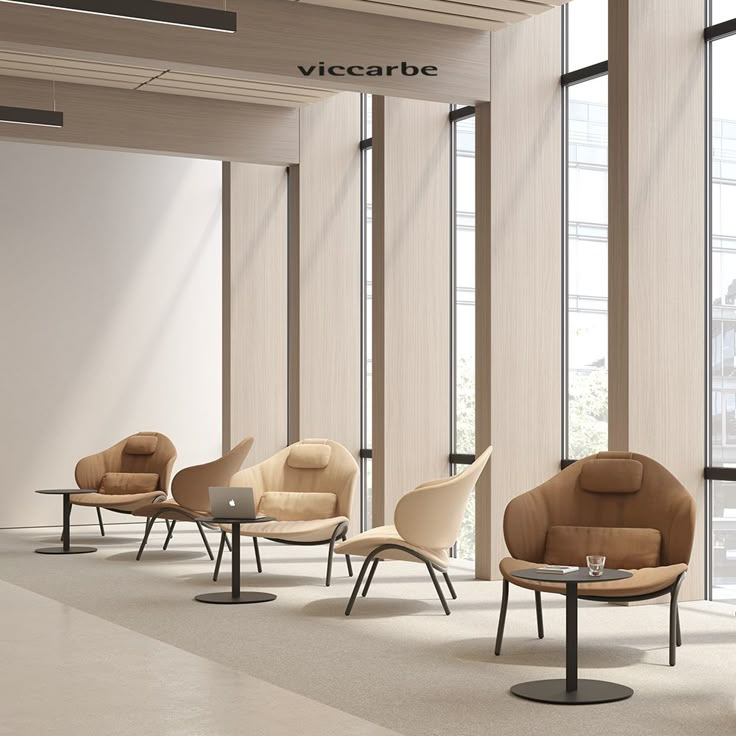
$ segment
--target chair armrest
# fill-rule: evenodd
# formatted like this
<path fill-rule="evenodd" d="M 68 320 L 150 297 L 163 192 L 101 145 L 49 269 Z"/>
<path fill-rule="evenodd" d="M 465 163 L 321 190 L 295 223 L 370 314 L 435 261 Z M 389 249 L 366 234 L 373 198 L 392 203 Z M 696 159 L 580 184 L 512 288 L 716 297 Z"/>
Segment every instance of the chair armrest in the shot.
<path fill-rule="evenodd" d="M 543 562 L 547 533 L 549 526 L 549 513 L 540 487 L 515 497 L 507 506 L 504 515 L 503 528 L 506 545 L 513 558 L 533 562 Z"/>
<path fill-rule="evenodd" d="M 97 489 L 101 486 L 102 479 L 106 471 L 104 458 L 102 453 L 98 453 L 93 455 L 82 458 L 77 464 L 75 470 L 75 479 L 77 484 L 80 489 Z"/>

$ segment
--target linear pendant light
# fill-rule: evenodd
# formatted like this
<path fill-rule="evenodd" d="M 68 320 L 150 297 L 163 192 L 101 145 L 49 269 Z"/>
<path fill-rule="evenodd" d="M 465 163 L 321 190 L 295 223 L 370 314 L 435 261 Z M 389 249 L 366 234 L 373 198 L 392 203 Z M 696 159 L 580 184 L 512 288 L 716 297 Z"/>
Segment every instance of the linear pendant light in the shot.
<path fill-rule="evenodd" d="M 136 20 L 224 32 L 231 33 L 236 31 L 236 12 L 155 0 L 0 0 L 7 3 L 78 12 L 132 20 Z"/>
<path fill-rule="evenodd" d="M 0 123 L 6 123 L 21 124 L 50 127 L 63 127 L 63 112 L 48 110 L 2 106 L 0 104 Z"/>

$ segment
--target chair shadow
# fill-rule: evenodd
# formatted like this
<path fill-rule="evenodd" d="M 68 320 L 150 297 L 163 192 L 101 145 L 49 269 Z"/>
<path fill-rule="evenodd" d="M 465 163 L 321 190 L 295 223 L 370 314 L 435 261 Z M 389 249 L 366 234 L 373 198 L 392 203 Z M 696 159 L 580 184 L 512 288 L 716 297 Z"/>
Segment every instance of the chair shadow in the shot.
<path fill-rule="evenodd" d="M 269 575 L 265 573 L 257 573 L 256 569 L 250 570 L 241 567 L 241 589 L 248 589 L 302 587 L 308 586 L 317 587 L 324 587 L 324 581 L 317 578 L 297 576 L 284 576 Z M 178 576 L 178 579 L 187 582 L 225 586 L 229 587 L 231 583 L 230 569 L 221 572 L 216 582 L 212 580 L 213 569 L 206 573 L 200 573 Z"/>
<path fill-rule="evenodd" d="M 158 550 L 154 549 L 150 550 L 147 548 L 139 561 L 142 566 L 147 561 L 179 561 L 199 559 L 203 559 L 213 564 L 209 559 L 205 551 L 198 552 L 183 550 Z M 137 549 L 108 556 L 106 560 L 118 562 L 127 562 L 136 561 Z"/>
<path fill-rule="evenodd" d="M 93 545 L 99 547 L 109 547 L 127 544 L 140 544 L 141 538 L 108 536 L 102 538 L 98 533 L 97 535 L 89 534 L 81 534 L 75 533 L 72 529 L 71 538 L 71 545 L 77 545 L 81 544 L 88 545 Z M 39 543 L 61 544 L 61 534 L 53 536 L 48 536 L 35 540 Z"/>
<path fill-rule="evenodd" d="M 451 656 L 464 661 L 489 664 L 541 667 L 564 669 L 565 665 L 564 639 L 555 640 L 554 645 L 545 645 L 544 640 L 505 636 L 501 656 L 494 655 L 495 637 L 487 637 L 457 641 L 448 644 L 446 648 Z M 589 649 L 582 642 L 577 652 L 580 667 L 595 669 L 616 669 L 643 663 L 643 657 L 647 650 L 643 650 L 633 647 L 617 645 L 603 648 L 598 647 Z M 665 661 L 664 666 L 669 666 Z"/>
<path fill-rule="evenodd" d="M 406 599 L 366 598 L 358 597 L 350 616 L 346 618 L 345 611 L 349 596 L 338 598 L 332 598 L 313 601 L 303 606 L 302 612 L 309 616 L 323 618 L 377 619 L 416 615 L 426 613 L 435 614 L 445 616 L 441 608 L 437 611 L 429 604 L 423 601 Z"/>

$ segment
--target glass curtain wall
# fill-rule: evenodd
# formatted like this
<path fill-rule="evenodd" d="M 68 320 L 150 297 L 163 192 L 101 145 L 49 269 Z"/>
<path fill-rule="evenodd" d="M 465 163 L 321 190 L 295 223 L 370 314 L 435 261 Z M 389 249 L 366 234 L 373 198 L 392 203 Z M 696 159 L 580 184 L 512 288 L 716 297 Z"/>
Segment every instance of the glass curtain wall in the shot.
<path fill-rule="evenodd" d="M 736 66 L 736 35 L 727 35 L 708 42 L 709 128 L 709 214 L 710 382 L 709 475 L 732 476 L 732 480 L 721 479 L 709 481 L 710 505 L 710 525 L 712 540 L 710 574 L 712 599 L 736 601 L 736 90 L 732 74 Z M 712 23 L 736 20 L 736 1 L 712 0 Z"/>
<path fill-rule="evenodd" d="M 452 290 L 452 416 L 451 456 L 453 460 L 453 472 L 460 472 L 463 468 L 462 460 L 471 462 L 475 452 L 475 118 L 471 107 L 451 112 L 452 176 L 451 188 L 452 208 L 451 256 Z M 475 559 L 475 501 L 473 492 L 468 503 L 455 552 L 458 558 L 470 560 Z"/>
<path fill-rule="evenodd" d="M 372 529 L 372 333 L 372 139 L 372 96 L 363 94 L 361 100 L 361 242 L 362 266 L 362 407 L 361 450 L 361 530 Z"/>
<path fill-rule="evenodd" d="M 565 306 L 563 315 L 564 335 L 564 399 L 563 414 L 565 421 L 563 457 L 574 459 L 608 448 L 608 155 L 607 0 L 572 0 L 563 10 L 563 34 L 564 166 L 563 241 Z"/>

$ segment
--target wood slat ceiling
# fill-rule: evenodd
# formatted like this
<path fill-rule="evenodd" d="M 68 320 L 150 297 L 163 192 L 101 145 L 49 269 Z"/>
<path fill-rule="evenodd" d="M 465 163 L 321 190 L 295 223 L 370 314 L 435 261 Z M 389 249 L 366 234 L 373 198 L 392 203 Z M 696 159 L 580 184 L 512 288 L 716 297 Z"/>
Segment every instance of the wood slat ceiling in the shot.
<path fill-rule="evenodd" d="M 487 31 L 494 31 L 566 3 L 568 0 L 292 0 L 298 2 L 392 16 L 447 25 L 451 25 Z"/>
<path fill-rule="evenodd" d="M 175 70 L 140 67 L 45 56 L 0 50 L 0 76 L 15 76 L 144 91 L 279 106 L 298 107 L 335 94 L 333 91 L 301 86 L 187 73 Z"/>

